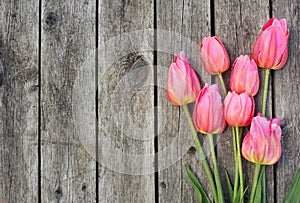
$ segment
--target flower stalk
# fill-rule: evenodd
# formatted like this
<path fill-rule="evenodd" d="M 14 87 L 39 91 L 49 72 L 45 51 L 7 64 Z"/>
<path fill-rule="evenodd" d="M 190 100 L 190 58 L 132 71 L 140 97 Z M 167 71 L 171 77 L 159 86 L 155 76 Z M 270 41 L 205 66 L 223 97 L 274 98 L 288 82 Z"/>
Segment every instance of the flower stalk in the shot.
<path fill-rule="evenodd" d="M 213 134 L 208 134 L 209 142 L 211 150 L 212 158 L 214 173 L 216 184 L 217 189 L 218 193 L 219 202 L 222 203 L 224 202 L 224 200 L 222 188 L 220 176 L 218 168 L 218 165 L 216 156 L 214 147 L 215 147 L 214 143 L 214 139 Z"/>
<path fill-rule="evenodd" d="M 261 165 L 259 164 L 255 164 L 255 168 L 253 181 L 252 186 L 250 198 L 250 203 L 254 203 L 254 200 L 256 189 L 258 182 L 259 176 L 261 169 Z"/>
<path fill-rule="evenodd" d="M 243 202 L 243 198 L 244 188 L 243 171 L 242 167 L 241 150 L 241 135 L 239 129 L 239 127 L 235 127 L 236 144 L 237 152 L 237 157 L 238 167 L 240 183 L 240 192 L 241 202 Z"/>
<path fill-rule="evenodd" d="M 192 131 L 192 136 L 193 134 L 195 145 L 196 143 L 196 148 L 199 154 L 201 161 L 203 167 L 208 179 L 210 185 L 212 190 L 213 197 L 215 201 L 215 202 L 219 202 L 218 197 L 218 196 L 215 184 L 214 179 L 207 161 L 198 136 L 193 123 L 192 118 L 188 109 L 187 105 L 184 105 L 182 106 L 187 118 L 187 120 Z"/>

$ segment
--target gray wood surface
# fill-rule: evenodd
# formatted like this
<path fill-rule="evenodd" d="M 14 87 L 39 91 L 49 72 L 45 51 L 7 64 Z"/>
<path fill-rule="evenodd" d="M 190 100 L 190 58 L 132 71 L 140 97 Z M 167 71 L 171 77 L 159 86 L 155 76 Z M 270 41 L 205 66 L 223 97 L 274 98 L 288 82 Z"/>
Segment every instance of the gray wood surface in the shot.
<path fill-rule="evenodd" d="M 85 79 L 91 83 L 94 88 L 90 90 L 89 83 L 83 83 L 77 86 L 78 77 L 82 76 L 82 72 L 95 71 L 94 56 L 89 67 L 81 67 L 88 58 L 90 54 L 95 52 L 95 5 L 93 1 L 72 1 L 50 0 L 48 1 L 42 1 L 41 54 L 41 194 L 42 192 L 41 202 L 95 202 L 96 194 L 96 162 L 84 147 L 78 129 L 80 122 L 75 115 L 73 109 L 76 105 L 80 105 L 80 98 L 75 95 L 85 95 L 85 91 L 91 91 L 86 100 L 85 105 L 91 112 L 95 112 L 95 85 L 95 74 L 89 76 L 91 77 Z M 91 125 L 94 133 L 87 131 L 86 139 L 94 139 L 93 143 L 95 143 L 95 122 Z M 91 121 L 95 121 L 95 114 L 90 113 L 92 117 Z M 82 122 L 86 119 L 91 119 L 83 115 Z"/>
<path fill-rule="evenodd" d="M 299 126 L 300 116 L 300 108 L 299 104 L 300 94 L 299 90 L 300 88 L 300 80 L 299 61 L 300 55 L 299 46 L 300 42 L 299 15 L 300 17 L 299 8 L 300 4 L 299 1 L 273 1 L 272 8 L 272 13 L 275 18 L 286 18 L 290 32 L 289 43 L 289 56 L 287 64 L 280 70 L 273 72 L 274 77 L 273 82 L 274 86 L 273 90 L 275 107 L 274 110 L 274 116 L 281 118 L 282 136 L 282 156 L 275 169 L 276 181 L 276 197 L 277 202 L 281 202 L 288 191 L 294 177 L 300 166 L 299 149 L 300 149 L 299 136 L 300 130 Z"/>
<path fill-rule="evenodd" d="M 243 1 L 232 1 L 226 2 L 217 0 L 215 3 L 215 33 L 223 42 L 230 56 L 231 61 L 231 65 L 238 56 L 247 54 L 251 56 L 252 47 L 260 32 L 261 28 L 269 17 L 269 2 L 263 1 L 256 1 L 254 2 L 249 0 Z M 228 127 L 221 137 L 218 143 L 218 159 L 220 162 L 220 169 L 226 168 L 231 176 L 231 180 L 234 181 L 234 164 L 227 164 L 232 162 L 233 158 L 232 142 L 231 127 Z M 254 165 L 243 159 L 243 171 L 246 176 L 246 186 L 251 184 L 254 169 Z M 273 169 L 267 170 L 269 179 L 268 180 L 268 202 L 274 202 L 273 197 L 274 192 L 273 183 Z M 260 74 L 261 87 L 259 92 L 255 97 L 256 104 L 255 111 L 255 115 L 261 111 L 261 92 L 262 88 L 263 74 Z M 229 90 L 230 70 L 223 74 L 224 79 L 228 90 Z M 223 186 L 224 190 L 227 191 L 226 179 L 224 171 L 221 171 Z M 268 99 L 268 110 L 272 109 L 270 96 Z M 250 193 L 250 189 L 249 188 L 245 198 L 247 198 Z M 248 130 L 243 129 L 244 135 Z M 218 77 L 215 82 L 219 82 Z"/>
<path fill-rule="evenodd" d="M 169 1 L 157 0 L 157 65 L 158 111 L 158 147 L 159 155 L 158 166 L 160 170 L 158 179 L 159 195 L 159 202 L 197 202 L 196 196 L 188 179 L 183 165 L 188 163 L 197 174 L 205 188 L 209 188 L 207 183 L 207 179 L 203 170 L 198 154 L 195 149 L 193 138 L 184 113 L 182 108 L 173 106 L 167 99 L 165 90 L 170 65 L 173 61 L 175 55 L 182 51 L 184 51 L 191 65 L 195 68 L 201 79 L 202 87 L 207 83 L 211 84 L 211 77 L 205 71 L 200 60 L 200 51 L 199 46 L 203 38 L 210 35 L 210 6 L 209 1 L 194 1 L 190 0 L 186 1 L 179 0 Z M 204 136 L 200 135 L 202 140 L 206 140 Z M 192 111 L 192 104 L 190 106 Z"/>
<path fill-rule="evenodd" d="M 134 1 L 115 1 L 105 0 L 100 2 L 99 9 L 99 74 L 98 81 L 99 95 L 98 99 L 99 111 L 99 160 L 99 202 L 155 202 L 154 156 L 155 154 L 154 147 L 154 88 L 153 83 L 154 79 L 153 54 L 154 37 L 153 32 L 154 25 L 153 21 L 154 17 L 153 1 L 146 1 L 142 0 Z"/>
<path fill-rule="evenodd" d="M 38 66 L 37 60 L 38 56 L 38 2 L 33 0 L 31 1 L 13 1 L 15 2 L 3 1 L 0 4 L 0 16 L 1 20 L 0 33 L 0 133 L 0 202 L 37 202 L 38 198 L 38 156 L 37 152 L 38 148 Z"/>
<path fill-rule="evenodd" d="M 108 0 L 94 1 L 57 0 L 27 1 L 16 0 L 12 2 L 4 1 L 0 2 L 0 152 L 0 202 L 185 202 L 197 202 L 197 198 L 186 176 L 183 164 L 189 164 L 211 196 L 206 176 L 201 166 L 183 110 L 173 106 L 167 101 L 165 90 L 169 67 L 175 57 L 181 50 L 185 51 L 187 58 L 200 76 L 202 88 L 205 83 L 219 83 L 217 77 L 212 77 L 206 73 L 200 60 L 199 45 L 204 37 L 214 33 L 224 42 L 232 61 L 241 54 L 249 54 L 263 24 L 268 20 L 269 16 L 287 19 L 290 31 L 288 63 L 283 69 L 272 73 L 268 99 L 267 117 L 281 117 L 283 154 L 278 164 L 273 167 L 267 167 L 267 190 L 268 202 L 282 202 L 300 165 L 299 150 L 299 82 L 299 2 L 291 0 L 285 1 L 274 0 L 266 1 L 235 0 L 231 1 L 178 0 L 166 1 L 160 0 L 112 1 Z M 224 168 L 233 176 L 234 172 L 231 134 L 229 127 L 217 142 L 217 154 L 222 178 L 225 184 Z M 253 165 L 245 161 L 244 168 L 248 184 L 252 183 Z M 256 97 L 256 112 L 261 111 L 261 90 Z M 228 88 L 230 71 L 223 74 Z M 199 135 L 205 147 L 207 148 L 206 136 Z M 228 192 L 224 183 L 223 192 Z M 210 162 L 209 151 L 205 151 Z M 189 105 L 191 113 L 194 105 Z M 39 137 L 42 141 L 39 150 Z M 98 169 L 95 165 L 98 156 Z M 39 34 L 42 38 L 39 45 Z M 40 169 L 38 162 L 41 157 Z"/>

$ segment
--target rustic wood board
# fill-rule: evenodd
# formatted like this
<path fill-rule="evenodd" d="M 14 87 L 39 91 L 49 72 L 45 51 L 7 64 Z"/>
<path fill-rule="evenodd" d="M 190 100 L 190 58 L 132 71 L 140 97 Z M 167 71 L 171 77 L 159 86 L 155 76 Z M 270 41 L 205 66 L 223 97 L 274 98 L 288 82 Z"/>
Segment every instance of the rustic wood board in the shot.
<path fill-rule="evenodd" d="M 94 1 L 77 1 L 48 0 L 42 1 L 41 8 L 41 19 L 42 17 L 41 28 L 41 195 L 41 202 L 95 202 L 96 194 L 96 163 L 90 153 L 85 149 L 78 130 L 79 127 L 86 127 L 86 140 L 94 140 L 90 143 L 95 143 L 96 134 L 95 127 L 95 74 L 83 74 L 87 72 L 93 73 L 95 69 L 95 54 L 93 58 L 90 55 L 95 53 L 95 22 L 96 10 Z M 78 106 L 82 105 L 80 95 L 83 96 L 89 91 L 84 104 L 90 116 L 82 115 L 82 120 L 78 120 L 75 114 Z M 88 126 L 80 126 L 80 121 L 84 122 L 91 119 L 90 130 L 88 130 Z M 76 84 L 78 77 L 83 77 L 88 76 L 81 85 Z M 90 56 L 90 66 L 82 67 L 82 66 Z"/>
<path fill-rule="evenodd" d="M 154 37 L 153 33 L 154 5 L 153 1 L 146 1 L 142 0 L 134 1 L 113 1 L 105 0 L 100 2 L 99 7 L 99 27 L 98 84 L 99 94 L 98 98 L 99 126 L 99 153 L 98 157 L 99 167 L 99 202 L 154 202 L 155 198 L 154 157 L 155 153 L 154 146 L 154 88 L 153 83 L 154 79 L 153 54 Z"/>
<path fill-rule="evenodd" d="M 277 202 L 282 202 L 283 199 L 291 185 L 293 179 L 300 166 L 300 156 L 299 152 L 300 146 L 299 138 L 300 130 L 299 126 L 300 116 L 299 118 L 300 112 L 299 102 L 300 96 L 300 75 L 299 66 L 300 50 L 299 52 L 300 36 L 299 21 L 300 15 L 299 11 L 300 5 L 299 1 L 272 1 L 272 13 L 274 18 L 286 18 L 290 32 L 289 43 L 289 56 L 287 64 L 280 70 L 273 72 L 273 82 L 274 86 L 273 90 L 274 98 L 274 116 L 281 118 L 282 136 L 282 156 L 275 169 L 276 181 L 276 190 Z"/>
<path fill-rule="evenodd" d="M 38 202 L 38 130 L 38 59 L 38 1 L 1 1 L 0 6 L 1 27 L 0 31 L 0 126 L 0 202 Z"/>
<path fill-rule="evenodd" d="M 200 76 L 202 88 L 205 82 L 211 84 L 211 76 L 206 73 L 200 60 L 200 51 L 199 46 L 203 38 L 210 35 L 210 6 L 209 1 L 195 1 L 191 0 L 185 1 L 178 0 L 170 1 L 166 1 L 158 0 L 156 5 L 157 15 L 157 92 L 158 104 L 157 108 L 158 116 L 158 129 L 157 133 L 158 139 L 158 152 L 160 153 L 158 163 L 159 172 L 158 179 L 158 184 L 159 202 L 196 202 L 198 201 L 193 189 L 188 179 L 183 165 L 188 163 L 197 174 L 201 182 L 209 193 L 210 189 L 207 183 L 207 179 L 203 170 L 198 154 L 195 149 L 192 136 L 183 109 L 173 106 L 167 99 L 165 90 L 169 68 L 174 59 L 174 55 L 181 51 L 185 52 L 187 58 Z M 189 105 L 192 114 L 193 105 Z M 201 139 L 205 138 L 200 135 Z"/>
<path fill-rule="evenodd" d="M 269 6 L 267 1 L 252 1 L 248 0 L 244 1 L 226 1 L 226 2 L 217 0 L 215 3 L 215 34 L 223 41 L 231 59 L 231 64 L 240 55 L 244 55 L 246 54 L 251 55 L 253 45 L 260 32 L 262 26 L 269 18 Z M 232 142 L 231 127 L 227 127 L 227 129 L 223 134 L 218 143 L 218 159 L 220 163 L 221 176 L 223 184 L 224 191 L 227 191 L 226 179 L 224 171 L 221 170 L 225 168 L 228 170 L 233 182 L 234 174 L 234 164 L 227 164 L 229 163 L 233 163 L 234 158 L 233 157 Z M 268 202 L 274 202 L 273 195 L 274 195 L 273 168 L 269 167 L 267 171 L 268 185 Z M 254 168 L 254 165 L 244 160 L 243 165 L 244 174 L 246 174 L 246 178 L 249 182 L 246 181 L 246 185 L 251 185 Z M 255 96 L 256 106 L 255 114 L 261 111 L 261 91 Z M 229 89 L 230 71 L 226 71 L 223 75 L 228 91 Z M 271 108 L 272 101 L 270 96 L 268 99 L 268 115 L 270 115 L 272 107 Z M 260 74 L 261 88 L 262 89 L 263 74 Z M 250 190 L 249 188 L 245 198 L 248 198 Z M 219 83 L 218 77 L 215 82 Z M 249 130 L 244 130 L 244 133 Z M 269 96 L 271 95 L 269 91 Z"/>

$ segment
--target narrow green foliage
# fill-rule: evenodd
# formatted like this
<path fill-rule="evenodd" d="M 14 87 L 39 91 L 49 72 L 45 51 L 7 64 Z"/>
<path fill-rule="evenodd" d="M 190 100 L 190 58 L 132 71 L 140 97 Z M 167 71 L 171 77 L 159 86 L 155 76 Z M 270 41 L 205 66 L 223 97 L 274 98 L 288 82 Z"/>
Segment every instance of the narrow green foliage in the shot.
<path fill-rule="evenodd" d="M 196 176 L 193 172 L 189 167 L 189 166 L 185 164 L 184 166 L 190 181 L 196 193 L 198 199 L 200 203 L 210 203 L 210 201 L 200 182 L 198 180 Z"/>
<path fill-rule="evenodd" d="M 295 176 L 291 186 L 283 201 L 285 203 L 293 203 L 300 202 L 300 168 L 299 168 L 297 173 L 296 176 Z"/>

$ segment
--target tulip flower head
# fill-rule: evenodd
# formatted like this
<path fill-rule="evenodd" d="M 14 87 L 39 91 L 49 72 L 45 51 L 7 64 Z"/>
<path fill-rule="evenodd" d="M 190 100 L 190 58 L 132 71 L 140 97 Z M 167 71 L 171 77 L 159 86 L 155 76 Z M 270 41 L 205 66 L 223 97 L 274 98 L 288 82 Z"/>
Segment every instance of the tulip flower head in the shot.
<path fill-rule="evenodd" d="M 258 68 L 256 63 L 255 60 L 247 55 L 241 55 L 235 60 L 233 65 L 232 67 L 230 81 L 230 89 L 235 92 L 239 94 L 245 92 L 247 92 L 250 96 L 254 96 L 257 94 L 259 87 L 259 77 Z"/>
<path fill-rule="evenodd" d="M 276 163 L 280 158 L 282 152 L 280 140 L 281 140 L 281 136 L 280 119 L 276 118 L 269 120 L 260 114 L 253 118 L 251 125 L 250 130 L 245 137 L 242 144 L 242 154 L 244 158 L 251 162 L 260 164 L 265 165 L 272 165 Z"/>
<path fill-rule="evenodd" d="M 197 98 L 194 109 L 193 115 L 193 119 L 194 125 L 197 131 L 202 133 L 205 134 L 219 134 L 223 132 L 226 126 L 226 124 L 223 111 L 223 106 L 221 96 L 219 92 L 218 86 L 216 84 L 209 86 L 207 83 L 204 88 L 200 91 L 200 93 Z"/>
<path fill-rule="evenodd" d="M 237 94 L 237 93 L 233 91 L 234 92 L 228 92 L 227 96 L 225 97 L 224 104 L 224 109 L 225 119 L 227 123 L 231 126 L 246 126 L 250 125 L 251 122 L 254 115 L 255 103 L 253 97 L 249 96 L 248 93 L 245 92 L 241 94 Z"/>
<path fill-rule="evenodd" d="M 269 69 L 274 69 L 276 70 L 282 68 L 285 64 L 287 60 L 288 56 L 288 43 L 289 31 L 287 27 L 287 23 L 285 19 L 278 19 L 272 18 L 265 23 L 264 27 L 263 25 L 262 31 L 255 43 L 252 52 L 252 56 L 257 63 L 259 67 Z"/>
<path fill-rule="evenodd" d="M 179 53 L 181 54 L 175 56 L 174 63 L 172 63 L 170 67 L 169 72 L 166 90 L 167 97 L 170 102 L 176 106 L 181 106 L 185 104 L 191 103 L 195 101 L 201 89 L 199 80 L 196 74 L 191 65 L 190 65 L 185 57 L 185 53 L 183 51 Z"/>
<path fill-rule="evenodd" d="M 230 63 L 229 55 L 228 54 L 222 42 L 218 37 L 214 36 L 212 37 L 205 37 L 202 42 L 200 46 L 200 54 L 202 62 L 204 66 L 204 67 L 209 74 L 219 74 L 224 72 L 229 69 Z"/>

